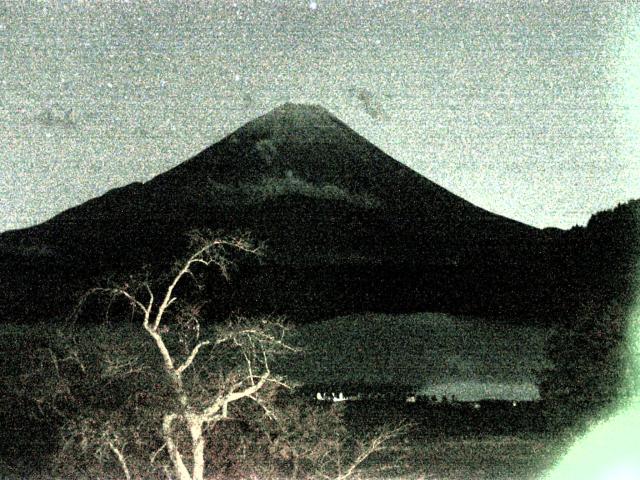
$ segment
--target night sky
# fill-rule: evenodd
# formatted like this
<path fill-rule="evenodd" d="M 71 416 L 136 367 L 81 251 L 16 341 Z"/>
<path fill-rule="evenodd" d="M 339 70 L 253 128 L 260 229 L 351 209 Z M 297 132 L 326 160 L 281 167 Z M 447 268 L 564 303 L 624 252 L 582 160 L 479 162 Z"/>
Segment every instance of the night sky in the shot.
<path fill-rule="evenodd" d="M 640 195 L 640 4 L 631 1 L 493 2 L 268 1 L 260 2 L 21 2 L 0 1 L 0 231 L 31 225 L 117 186 L 148 179 L 176 165 L 248 121 L 286 101 L 320 103 L 383 150 L 444 187 L 486 209 L 533 225 L 566 227 L 585 223 L 591 213 Z"/>

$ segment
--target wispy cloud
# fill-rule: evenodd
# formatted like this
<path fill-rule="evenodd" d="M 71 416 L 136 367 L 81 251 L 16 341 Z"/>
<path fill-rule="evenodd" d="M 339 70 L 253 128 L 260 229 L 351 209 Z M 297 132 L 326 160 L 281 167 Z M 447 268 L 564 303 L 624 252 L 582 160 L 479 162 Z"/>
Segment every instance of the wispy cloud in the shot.
<path fill-rule="evenodd" d="M 75 128 L 80 125 L 81 117 L 78 111 L 71 107 L 64 107 L 58 104 L 43 108 L 35 117 L 35 121 L 40 124 L 47 127 L 54 127 Z"/>

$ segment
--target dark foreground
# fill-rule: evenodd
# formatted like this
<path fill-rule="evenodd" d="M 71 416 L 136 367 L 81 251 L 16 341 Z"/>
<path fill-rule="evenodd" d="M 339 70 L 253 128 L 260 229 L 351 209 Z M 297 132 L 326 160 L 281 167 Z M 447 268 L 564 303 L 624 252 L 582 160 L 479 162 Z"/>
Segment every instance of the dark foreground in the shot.
<path fill-rule="evenodd" d="M 540 404 L 534 403 L 515 406 L 505 403 L 483 403 L 480 408 L 471 404 L 446 405 L 416 404 L 406 404 L 398 402 L 352 402 L 347 404 L 326 406 L 329 408 L 345 408 L 345 419 L 353 433 L 366 433 L 385 423 L 409 422 L 410 428 L 393 446 L 381 452 L 376 453 L 364 463 L 355 478 L 376 478 L 463 480 L 537 479 L 542 477 L 562 455 L 570 440 L 568 434 L 549 429 Z M 0 465 L 0 478 L 50 478 L 45 468 L 33 469 L 28 465 L 18 469 Z"/>
<path fill-rule="evenodd" d="M 480 402 L 480 409 L 472 404 L 444 405 L 397 404 L 376 402 L 358 404 L 354 402 L 346 407 L 348 420 L 352 429 L 372 429 L 378 423 L 405 421 L 411 424 L 409 432 L 395 446 L 371 459 L 362 472 L 366 478 L 387 478 L 472 480 L 477 479 L 538 479 L 550 470 L 571 443 L 571 435 L 564 429 L 552 428 L 542 403 L 534 402 L 519 404 L 515 407 L 506 402 Z"/>
<path fill-rule="evenodd" d="M 157 400 L 149 405 L 134 397 L 132 424 L 131 438 L 142 436 L 146 415 L 162 415 L 162 389 L 148 387 L 141 374 L 112 377 L 89 376 L 79 367 L 106 368 L 115 360 L 123 362 L 131 357 L 137 360 L 136 365 L 150 365 L 151 359 L 142 356 L 148 343 L 134 328 L 96 328 L 81 331 L 70 339 L 49 329 L 6 327 L 0 339 L 0 379 L 7 394 L 0 396 L 0 478 L 122 478 L 122 473 L 110 452 L 97 459 L 92 444 L 82 457 L 83 439 L 104 432 L 109 419 L 123 409 L 116 400 L 125 394 L 140 392 L 157 395 Z M 297 401 L 336 413 L 341 410 L 338 424 L 326 424 L 331 415 L 317 415 L 319 423 L 308 423 L 318 431 L 319 439 L 311 448 L 323 448 L 335 440 L 337 431 L 343 432 L 346 453 L 351 439 L 365 437 L 382 425 L 410 424 L 405 433 L 389 448 L 369 457 L 355 478 L 522 479 L 539 478 L 561 455 L 566 436 L 549 415 L 550 409 L 540 402 L 521 403 L 515 406 L 508 402 L 494 402 L 442 404 L 377 401 L 323 403 L 295 394 L 283 397 L 280 407 L 295 406 Z M 244 438 L 248 449 L 259 449 L 264 435 L 256 435 L 251 422 L 244 431 L 238 422 L 229 422 L 219 437 L 210 442 L 212 453 L 220 453 L 212 460 L 223 464 L 239 452 L 232 443 Z M 290 416 L 281 418 L 293 432 L 300 427 L 301 410 L 282 408 L 283 412 L 294 411 Z M 208 479 L 232 477 L 222 474 L 219 465 L 212 465 Z M 268 456 L 256 455 L 256 461 L 273 460 L 272 452 Z M 66 475 L 55 475 L 52 467 L 65 468 Z M 246 478 L 242 463 L 235 478 Z M 157 445 L 156 436 L 150 435 L 148 445 Z M 125 444 L 126 452 L 132 455 L 134 445 Z M 259 423 L 255 428 L 270 429 L 269 425 Z M 146 463 L 149 456 L 145 449 L 143 459 Z M 289 478 L 283 474 L 268 477 Z M 101 351 L 113 354 L 100 357 Z M 57 350 L 60 361 L 54 361 Z"/>
<path fill-rule="evenodd" d="M 370 478 L 390 478 L 458 480 L 538 479 L 552 466 L 559 455 L 559 440 L 551 436 L 540 435 L 495 435 L 439 437 L 421 441 L 409 440 L 402 446 L 387 452 L 386 457 L 378 461 L 389 461 L 393 467 L 384 470 L 378 469 L 373 465 L 364 473 Z M 390 457 L 403 457 L 400 461 L 394 464 Z"/>

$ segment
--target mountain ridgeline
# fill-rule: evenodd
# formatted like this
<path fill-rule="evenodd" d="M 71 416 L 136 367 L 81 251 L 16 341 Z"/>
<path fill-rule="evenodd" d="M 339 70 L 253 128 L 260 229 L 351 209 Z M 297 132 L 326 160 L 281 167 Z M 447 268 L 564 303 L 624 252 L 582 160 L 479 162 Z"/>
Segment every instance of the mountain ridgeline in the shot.
<path fill-rule="evenodd" d="M 207 282 L 209 315 L 222 318 L 231 312 L 287 314 L 294 322 L 318 319 L 344 313 L 367 311 L 394 312 L 431 311 L 499 316 L 511 322 L 555 323 L 586 295 L 630 295 L 638 236 L 638 201 L 595 216 L 586 228 L 540 230 L 482 209 L 442 188 L 384 153 L 319 106 L 285 104 L 244 126 L 187 161 L 145 183 L 136 183 L 114 190 L 64 212 L 39 225 L 1 234 L 0 322 L 26 322 L 61 319 L 68 315 L 81 292 L 108 279 L 123 279 L 145 267 L 153 274 L 162 272 L 188 250 L 187 233 L 200 228 L 230 234 L 246 232 L 266 246 L 261 260 L 240 258 L 229 284 L 211 273 Z"/>

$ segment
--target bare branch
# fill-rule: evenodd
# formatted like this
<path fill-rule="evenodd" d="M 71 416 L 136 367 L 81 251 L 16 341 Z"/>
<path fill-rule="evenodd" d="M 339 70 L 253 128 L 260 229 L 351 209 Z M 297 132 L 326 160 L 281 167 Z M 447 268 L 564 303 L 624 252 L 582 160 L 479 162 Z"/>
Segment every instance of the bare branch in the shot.
<path fill-rule="evenodd" d="M 137 307 L 144 313 L 146 318 L 149 313 L 149 309 L 131 294 L 126 290 L 119 288 L 113 288 L 107 290 L 116 295 L 122 295 L 128 299 L 131 303 Z"/>
<path fill-rule="evenodd" d="M 86 374 L 87 372 L 86 368 L 83 362 L 82 362 L 76 349 L 72 349 L 68 355 L 64 358 L 60 360 L 63 362 L 69 361 L 71 360 L 75 362 L 79 367 L 83 374 Z"/>
<path fill-rule="evenodd" d="M 175 375 L 175 371 L 174 364 L 173 360 L 162 338 L 162 336 L 147 323 L 144 326 L 145 329 L 154 340 L 159 350 L 164 362 L 165 369 L 170 375 Z"/>
<path fill-rule="evenodd" d="M 227 395 L 225 399 L 225 403 L 231 403 L 240 399 L 254 394 L 261 389 L 267 380 L 271 372 L 266 372 L 260 376 L 258 382 L 254 383 L 249 387 L 239 392 L 233 392 Z"/>
<path fill-rule="evenodd" d="M 247 356 L 246 352 L 243 351 L 242 353 L 245 359 L 246 365 L 247 363 L 247 368 L 249 373 L 249 377 L 251 381 L 252 384 L 254 384 L 253 372 L 252 367 L 252 363 L 248 356 Z"/>
<path fill-rule="evenodd" d="M 150 457 L 150 458 L 149 462 L 152 466 L 155 461 L 156 457 L 167 447 L 166 443 L 162 443 L 164 444 L 154 452 Z"/>
<path fill-rule="evenodd" d="M 123 454 L 114 444 L 111 440 L 108 444 L 113 453 L 115 454 L 122 469 L 125 476 L 126 480 L 131 480 L 130 472 Z"/>
<path fill-rule="evenodd" d="M 212 405 L 205 409 L 202 415 L 205 420 L 210 422 L 221 409 L 226 409 L 227 405 L 241 399 L 252 396 L 262 388 L 270 375 L 269 371 L 259 377 L 259 380 L 243 390 L 239 391 L 232 390 L 232 391 L 218 398 Z"/>
<path fill-rule="evenodd" d="M 277 421 L 277 417 L 275 413 L 266 406 L 266 404 L 257 397 L 254 395 L 249 395 L 248 398 L 249 398 L 262 408 L 268 418 L 270 418 Z"/>
<path fill-rule="evenodd" d="M 345 480 L 352 476 L 356 469 L 368 458 L 374 453 L 383 449 L 384 445 L 394 438 L 406 431 L 406 425 L 401 425 L 394 428 L 386 428 L 379 433 L 368 442 L 361 445 L 361 450 L 360 452 L 349 466 L 344 473 L 342 473 L 335 478 L 335 480 Z"/>
<path fill-rule="evenodd" d="M 281 330 L 281 334 L 278 336 L 271 334 L 258 327 L 250 327 L 233 330 L 226 332 L 215 341 L 214 345 L 217 346 L 230 341 L 235 342 L 237 346 L 241 346 L 239 339 L 245 337 L 252 343 L 258 342 L 266 346 L 266 345 L 293 353 L 300 352 L 300 349 L 285 342 L 284 339 L 284 332 L 288 329 L 284 325 L 277 323 L 273 323 L 273 326 Z M 270 322 L 272 320 L 265 320 Z"/>
<path fill-rule="evenodd" d="M 284 382 L 272 376 L 268 379 L 269 384 L 270 383 L 272 383 L 281 387 L 285 388 L 289 390 L 292 390 L 293 387 L 291 385 Z"/>
<path fill-rule="evenodd" d="M 219 240 L 214 240 L 208 243 L 207 243 L 190 256 L 174 277 L 167 289 L 163 300 L 159 307 L 155 320 L 153 328 L 157 330 L 161 321 L 165 311 L 175 299 L 174 300 L 173 293 L 175 288 L 185 274 L 192 274 L 191 270 L 191 266 L 196 263 L 201 263 L 207 266 L 213 262 L 204 260 L 203 257 L 212 248 L 221 243 Z"/>
<path fill-rule="evenodd" d="M 153 306 L 154 300 L 154 295 L 148 283 L 144 283 L 149 295 L 149 299 L 148 303 L 147 308 L 145 311 L 145 318 L 144 322 L 148 325 L 148 322 L 151 310 Z"/>
<path fill-rule="evenodd" d="M 189 356 L 181 366 L 176 369 L 176 374 L 180 374 L 190 366 L 193 362 L 198 353 L 201 348 L 210 344 L 210 341 L 202 341 L 195 346 L 191 352 Z"/>

